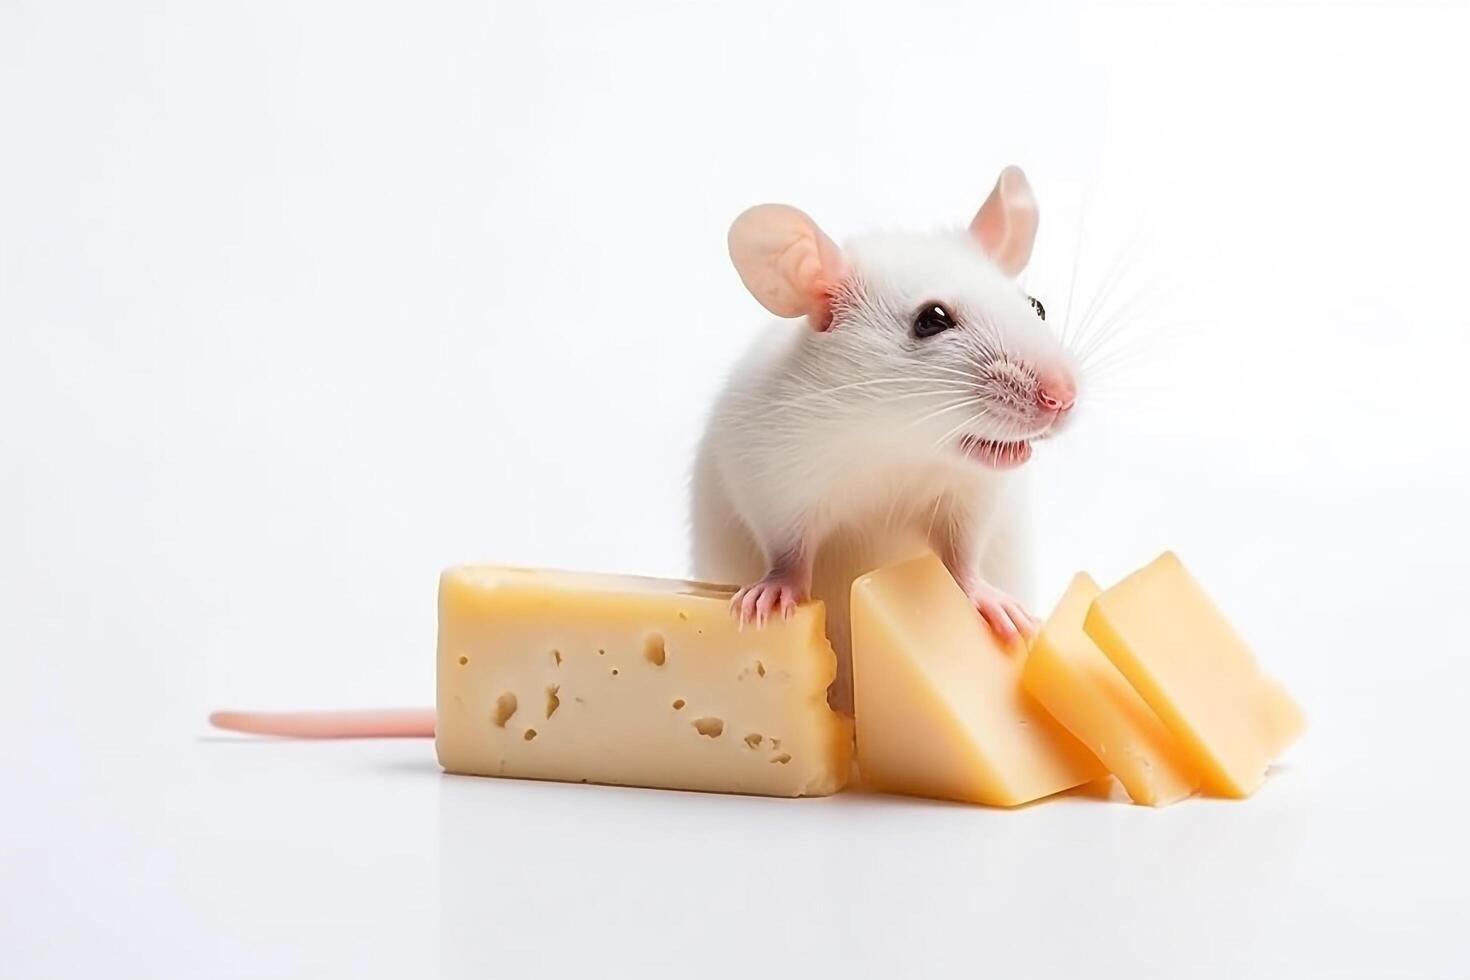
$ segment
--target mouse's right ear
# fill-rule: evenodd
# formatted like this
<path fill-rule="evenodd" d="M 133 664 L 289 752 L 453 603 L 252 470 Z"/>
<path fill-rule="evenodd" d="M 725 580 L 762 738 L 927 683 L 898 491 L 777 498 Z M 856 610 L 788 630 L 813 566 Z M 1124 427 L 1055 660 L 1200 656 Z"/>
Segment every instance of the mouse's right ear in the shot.
<path fill-rule="evenodd" d="M 1038 210 L 1033 192 L 1022 170 L 1015 166 L 1008 166 L 1001 173 L 993 189 L 972 221 L 969 229 L 991 260 L 1008 275 L 1014 277 L 1024 270 L 1030 259 L 1038 225 Z"/>
<path fill-rule="evenodd" d="M 786 205 L 765 204 L 748 209 L 736 218 L 728 234 L 729 254 L 742 281 L 754 297 L 770 312 L 782 317 L 807 316 L 814 329 L 825 330 L 831 325 L 831 293 L 847 269 L 841 250 L 805 213 Z"/>

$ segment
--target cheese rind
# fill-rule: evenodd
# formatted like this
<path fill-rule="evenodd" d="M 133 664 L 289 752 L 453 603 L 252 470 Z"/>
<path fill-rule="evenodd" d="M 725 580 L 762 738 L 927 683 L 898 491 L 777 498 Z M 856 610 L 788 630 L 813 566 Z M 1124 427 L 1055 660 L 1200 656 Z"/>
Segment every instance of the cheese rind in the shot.
<path fill-rule="evenodd" d="M 1083 630 L 1087 610 L 1101 589 L 1086 573 L 1077 574 L 1031 646 L 1022 675 L 1023 687 L 1116 776 L 1135 802 L 1159 807 L 1190 796 L 1199 784 L 1198 776 L 1188 762 L 1177 739 Z"/>
<path fill-rule="evenodd" d="M 1020 805 L 1106 775 L 1098 761 L 1020 688 L 1023 650 L 1003 648 L 937 556 L 927 555 L 861 576 L 852 586 L 852 635 L 858 762 L 863 781 L 880 790 L 1003 806 Z"/>
<path fill-rule="evenodd" d="M 1263 782 L 1268 763 L 1300 733 L 1305 723 L 1298 708 L 1281 686 L 1263 676 L 1249 647 L 1173 553 L 1168 552 L 1096 597 L 1085 618 L 1083 628 L 1176 737 L 1200 774 L 1203 787 L 1213 794 L 1239 798 L 1248 796 Z"/>
<path fill-rule="evenodd" d="M 761 629 L 738 630 L 728 608 L 733 589 L 681 581 L 474 566 L 449 569 L 440 579 L 436 746 L 440 764 L 448 772 L 780 796 L 820 796 L 841 790 L 850 774 L 852 724 L 828 708 L 825 693 L 835 674 L 836 659 L 824 635 L 824 608 L 810 602 Z"/>

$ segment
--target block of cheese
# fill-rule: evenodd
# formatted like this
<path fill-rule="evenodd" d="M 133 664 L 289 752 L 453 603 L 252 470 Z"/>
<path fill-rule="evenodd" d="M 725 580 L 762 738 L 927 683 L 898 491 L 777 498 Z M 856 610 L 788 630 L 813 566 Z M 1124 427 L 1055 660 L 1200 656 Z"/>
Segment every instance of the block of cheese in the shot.
<path fill-rule="evenodd" d="M 1100 763 L 1020 688 L 1024 649 L 1002 647 L 937 556 L 926 555 L 864 575 L 853 583 L 851 601 L 853 666 L 858 762 L 863 781 L 885 791 L 1004 806 L 1022 804 L 1105 776 Z"/>
<path fill-rule="evenodd" d="M 1165 805 L 1190 796 L 1198 786 L 1199 779 L 1175 737 L 1121 673 L 1086 634 L 1082 626 L 1090 605 L 1101 590 L 1084 572 L 1077 575 L 1032 644 L 1022 675 L 1023 687 L 1115 775 L 1135 802 L 1147 805 Z"/>
<path fill-rule="evenodd" d="M 835 676 L 836 659 L 824 635 L 824 607 L 810 602 L 761 629 L 738 630 L 728 610 L 733 589 L 679 581 L 476 566 L 449 569 L 440 577 L 436 744 L 440 764 L 448 772 L 794 797 L 828 795 L 844 787 L 851 768 L 852 724 L 828 708 L 825 692 Z"/>
<path fill-rule="evenodd" d="M 1208 792 L 1229 797 L 1246 797 L 1260 785 L 1271 760 L 1299 734 L 1305 725 L 1300 711 L 1282 687 L 1263 675 L 1246 643 L 1172 553 L 1167 553 L 1097 596 L 1085 617 L 1084 629 L 1179 740 Z"/>

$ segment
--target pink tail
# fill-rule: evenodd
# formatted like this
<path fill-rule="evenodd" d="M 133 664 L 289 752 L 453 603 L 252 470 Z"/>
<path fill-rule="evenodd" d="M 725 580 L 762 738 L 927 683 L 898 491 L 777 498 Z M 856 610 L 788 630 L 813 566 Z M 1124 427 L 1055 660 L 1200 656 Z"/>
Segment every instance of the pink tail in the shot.
<path fill-rule="evenodd" d="M 379 709 L 371 710 L 303 712 L 216 712 L 211 714 L 209 720 L 212 725 L 222 729 L 253 734 L 305 738 L 362 738 L 433 737 L 435 733 L 435 712 L 431 709 Z"/>

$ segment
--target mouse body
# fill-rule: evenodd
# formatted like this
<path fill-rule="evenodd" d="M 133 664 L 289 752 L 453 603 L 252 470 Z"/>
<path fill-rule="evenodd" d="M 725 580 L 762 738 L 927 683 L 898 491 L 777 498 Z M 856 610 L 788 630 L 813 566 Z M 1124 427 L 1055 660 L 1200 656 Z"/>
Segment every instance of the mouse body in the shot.
<path fill-rule="evenodd" d="M 1038 623 L 1015 597 L 1028 577 L 1023 488 L 1016 470 L 1031 457 L 1032 444 L 1063 429 L 1077 401 L 1075 360 L 1046 325 L 1043 304 L 1024 293 L 1014 279 L 1029 261 L 1039 215 L 1022 171 L 1007 167 L 968 228 L 930 234 L 880 233 L 858 237 L 839 249 L 804 213 L 781 205 L 760 205 L 739 216 L 729 232 L 730 255 L 743 282 L 768 311 L 805 324 L 776 323 L 762 335 L 733 370 L 715 403 L 697 452 L 691 480 L 693 565 L 696 578 L 740 584 L 731 612 L 755 628 L 811 595 L 827 603 L 829 636 L 840 659 L 832 706 L 852 711 L 848 594 L 854 577 L 927 548 L 940 556 L 990 626 L 1006 640 L 1033 633 Z"/>

